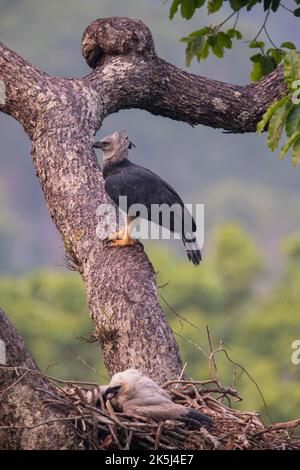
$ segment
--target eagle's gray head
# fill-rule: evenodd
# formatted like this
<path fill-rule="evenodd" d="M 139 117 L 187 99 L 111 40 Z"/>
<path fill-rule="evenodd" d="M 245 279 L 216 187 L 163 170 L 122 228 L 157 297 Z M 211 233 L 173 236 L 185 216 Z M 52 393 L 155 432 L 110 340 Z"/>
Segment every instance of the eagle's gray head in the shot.
<path fill-rule="evenodd" d="M 122 132 L 115 132 L 114 134 L 104 137 L 100 141 L 96 141 L 93 145 L 94 148 L 98 148 L 102 149 L 103 153 L 103 161 L 104 167 L 107 163 L 114 164 L 120 163 L 128 157 L 128 150 L 135 146 L 129 139 L 127 135 Z"/>
<path fill-rule="evenodd" d="M 109 385 L 105 392 L 105 397 L 109 399 L 116 398 L 119 405 L 122 406 L 126 402 L 132 399 L 144 399 L 148 397 L 161 396 L 162 399 L 168 397 L 167 393 L 156 384 L 153 380 L 146 376 L 136 369 L 131 368 L 121 372 L 117 373 L 113 376 Z"/>

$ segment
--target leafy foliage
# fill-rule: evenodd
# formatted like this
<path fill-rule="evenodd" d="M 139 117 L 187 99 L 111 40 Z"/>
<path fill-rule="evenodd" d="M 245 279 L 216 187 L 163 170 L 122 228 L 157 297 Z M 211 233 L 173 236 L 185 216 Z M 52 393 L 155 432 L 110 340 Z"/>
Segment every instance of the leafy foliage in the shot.
<path fill-rule="evenodd" d="M 284 48 L 291 49 L 295 49 L 295 47 L 292 43 L 286 42 L 281 44 L 281 48 L 269 48 L 265 51 L 265 42 L 259 41 L 254 40 L 249 43 L 249 48 L 256 48 L 260 50 L 260 51 L 250 57 L 250 59 L 253 63 L 253 69 L 251 73 L 251 78 L 254 82 L 259 80 L 265 76 L 271 73 L 282 61 L 285 53 Z"/>
<path fill-rule="evenodd" d="M 181 16 L 187 20 L 191 19 L 197 10 L 206 6 L 209 15 L 217 12 L 224 7 L 228 11 L 228 2 L 232 13 L 219 24 L 215 25 L 211 25 L 191 33 L 190 35 L 181 39 L 181 41 L 186 43 L 186 62 L 189 66 L 194 57 L 199 61 L 207 58 L 210 51 L 218 58 L 224 57 L 224 49 L 232 49 L 232 39 L 242 40 L 243 34 L 237 28 L 239 17 L 241 10 L 251 11 L 253 7 L 258 6 L 262 7 L 265 13 L 265 17 L 263 23 L 254 39 L 248 42 L 249 48 L 257 48 L 258 52 L 249 58 L 253 63 L 253 69 L 251 73 L 251 80 L 256 81 L 267 75 L 275 69 L 278 64 L 282 62 L 285 53 L 284 49 L 295 49 L 295 45 L 289 41 L 283 42 L 280 47 L 275 46 L 267 31 L 266 27 L 270 12 L 277 12 L 280 5 L 280 0 L 207 0 L 172 0 L 169 16 L 171 20 L 180 9 Z M 266 48 L 265 42 L 257 39 L 263 31 L 266 35 L 272 47 Z M 228 21 L 235 18 L 232 29 L 225 31 L 222 28 Z M 300 16 L 300 8 L 296 8 L 293 12 L 295 16 Z M 294 0 L 297 5 L 299 0 Z"/>
<path fill-rule="evenodd" d="M 194 32 L 187 37 L 181 38 L 181 41 L 187 43 L 186 52 L 186 61 L 187 65 L 190 65 L 193 58 L 196 57 L 198 61 L 200 61 L 207 58 L 211 51 L 216 57 L 221 58 L 224 56 L 224 49 L 232 49 L 232 39 L 242 39 L 242 36 L 240 32 L 231 28 L 227 32 L 219 31 L 218 27 L 206 27 L 202 29 Z"/>
<path fill-rule="evenodd" d="M 273 152 L 278 148 L 284 129 L 286 133 L 286 139 L 279 153 L 280 159 L 292 148 L 292 164 L 297 165 L 300 160 L 300 121 L 299 117 L 300 95 L 300 58 L 292 41 L 284 41 L 278 48 L 274 43 L 267 30 L 267 23 L 271 12 L 277 12 L 281 4 L 280 0 L 210 0 L 206 1 L 186 0 L 173 0 L 170 9 L 170 19 L 172 19 L 178 11 L 180 5 L 180 11 L 183 18 L 190 20 L 197 10 L 206 6 L 209 15 L 221 10 L 227 3 L 232 11 L 221 23 L 208 26 L 193 32 L 186 37 L 181 38 L 182 42 L 186 43 L 186 64 L 190 65 L 194 57 L 199 62 L 206 59 L 212 53 L 219 58 L 223 58 L 226 49 L 232 49 L 234 39 L 239 40 L 244 36 L 237 28 L 239 17 L 241 10 L 249 11 L 256 6 L 262 7 L 265 13 L 263 21 L 254 39 L 247 42 L 249 47 L 256 50 L 255 54 L 251 55 L 250 59 L 252 63 L 251 80 L 255 82 L 270 74 L 281 63 L 284 67 L 284 77 L 289 93 L 277 102 L 272 104 L 263 116 L 257 127 L 258 135 L 268 126 L 268 146 Z M 230 19 L 235 19 L 232 27 L 226 31 L 222 28 Z M 293 10 L 285 8 L 296 16 L 300 18 L 300 8 L 298 7 Z M 271 47 L 267 46 L 265 41 L 259 39 L 263 32 Z M 295 4 L 299 6 L 299 0 L 294 0 Z"/>
<path fill-rule="evenodd" d="M 292 51 L 284 55 L 284 79 L 289 91 L 287 95 L 271 105 L 264 114 L 262 120 L 258 123 L 257 130 L 259 135 L 268 125 L 268 146 L 273 152 L 277 149 L 282 137 L 283 132 L 285 129 L 286 136 L 286 140 L 281 149 L 279 154 L 279 158 L 283 158 L 286 153 L 293 148 L 292 161 L 295 166 L 300 162 L 300 156 L 299 152 L 300 146 L 300 103 L 294 104 L 292 97 L 294 89 L 294 83 L 300 79 L 300 57 L 296 51 Z"/>

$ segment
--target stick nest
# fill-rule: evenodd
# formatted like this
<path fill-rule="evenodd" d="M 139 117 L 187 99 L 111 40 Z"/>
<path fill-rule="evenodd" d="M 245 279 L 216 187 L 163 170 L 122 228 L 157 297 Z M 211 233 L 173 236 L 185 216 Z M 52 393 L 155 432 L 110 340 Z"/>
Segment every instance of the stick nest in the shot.
<path fill-rule="evenodd" d="M 104 402 L 100 387 L 96 387 L 92 389 L 71 385 L 65 388 L 58 387 L 59 397 L 54 399 L 54 395 L 48 400 L 51 404 L 69 411 L 70 420 L 74 416 L 74 427 L 76 432 L 82 440 L 82 449 L 117 450 L 142 449 L 195 450 L 262 450 L 266 449 L 277 450 L 300 450 L 300 437 L 295 434 L 294 429 L 300 425 L 300 419 L 283 423 L 277 423 L 265 426 L 260 419 L 258 412 L 248 412 L 238 410 L 232 407 L 232 402 L 241 401 L 237 391 L 231 388 L 222 388 L 215 380 L 199 381 L 178 380 L 168 382 L 162 386 L 170 393 L 173 401 L 185 406 L 197 409 L 210 415 L 214 422 L 214 428 L 209 431 L 203 428 L 196 431 L 190 431 L 186 429 L 183 423 L 168 421 L 160 423 L 148 420 L 143 417 L 129 415 L 115 411 L 109 402 Z"/>

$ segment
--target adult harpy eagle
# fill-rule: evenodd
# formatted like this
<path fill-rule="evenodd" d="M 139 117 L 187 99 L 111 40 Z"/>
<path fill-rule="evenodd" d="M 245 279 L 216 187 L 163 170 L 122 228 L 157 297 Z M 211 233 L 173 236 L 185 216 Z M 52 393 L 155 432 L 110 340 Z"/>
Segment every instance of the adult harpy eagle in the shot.
<path fill-rule="evenodd" d="M 105 398 L 114 400 L 114 404 L 125 413 L 147 417 L 159 422 L 166 420 L 175 420 L 183 422 L 190 429 L 197 429 L 203 426 L 207 428 L 213 427 L 213 422 L 211 417 L 195 409 L 189 408 L 173 402 L 167 392 L 163 389 L 151 379 L 136 369 L 128 369 L 124 371 L 117 373 L 113 376 L 109 385 L 105 390 L 104 395 Z"/>
<path fill-rule="evenodd" d="M 196 229 L 196 225 L 194 220 L 189 212 L 185 207 L 183 201 L 173 188 L 164 180 L 150 170 L 129 161 L 128 156 L 129 151 L 134 145 L 124 133 L 120 132 L 115 133 L 100 140 L 94 143 L 92 147 L 102 149 L 103 153 L 103 174 L 105 181 L 105 190 L 114 202 L 119 206 L 119 198 L 123 196 L 127 197 L 127 209 L 136 204 L 143 205 L 147 210 L 147 219 L 157 223 L 173 232 L 180 234 L 186 249 L 189 260 L 195 265 L 199 264 L 201 260 L 201 253 L 195 235 Z M 130 237 L 129 224 L 133 220 L 127 217 L 125 228 L 109 237 L 113 246 L 129 246 L 133 245 L 137 242 Z M 152 209 L 153 205 L 159 206 L 166 205 L 171 208 L 175 206 L 176 210 L 170 212 L 170 218 L 165 221 L 160 212 L 158 220 L 153 220 L 153 214 Z M 143 212 L 139 215 L 143 218 Z"/>

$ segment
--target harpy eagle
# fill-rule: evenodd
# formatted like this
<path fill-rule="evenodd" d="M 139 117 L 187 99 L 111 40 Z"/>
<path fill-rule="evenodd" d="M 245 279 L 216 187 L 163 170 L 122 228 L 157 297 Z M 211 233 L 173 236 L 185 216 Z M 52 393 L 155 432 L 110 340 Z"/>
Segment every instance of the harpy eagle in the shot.
<path fill-rule="evenodd" d="M 195 265 L 199 264 L 202 258 L 195 234 L 196 230 L 196 224 L 193 218 L 187 209 L 186 209 L 182 200 L 175 190 L 165 181 L 157 175 L 148 169 L 133 163 L 128 160 L 128 155 L 129 151 L 134 145 L 123 132 L 115 132 L 115 133 L 100 140 L 94 143 L 92 147 L 102 149 L 103 153 L 103 174 L 105 181 L 105 190 L 114 202 L 119 206 L 120 196 L 127 197 L 127 209 L 137 204 L 142 205 L 147 209 L 145 218 L 141 212 L 140 217 L 157 223 L 161 226 L 167 228 L 172 232 L 178 233 L 181 237 L 186 249 L 189 260 Z M 118 232 L 110 236 L 109 240 L 113 246 L 129 246 L 133 245 L 137 242 L 130 237 L 130 233 L 129 226 L 133 218 L 127 217 L 124 230 Z M 176 211 L 171 211 L 169 220 L 165 220 L 160 212 L 157 220 L 153 220 L 152 208 L 154 205 L 162 207 L 164 205 L 170 208 L 175 207 Z"/>
<path fill-rule="evenodd" d="M 109 385 L 105 390 L 104 395 L 105 399 L 113 399 L 118 408 L 128 414 L 132 414 L 146 417 L 158 422 L 168 420 L 175 420 L 183 422 L 190 429 L 198 429 L 203 426 L 210 429 L 213 425 L 211 417 L 195 409 L 189 408 L 173 402 L 166 391 L 164 390 L 151 379 L 144 375 L 136 369 L 128 369 L 123 372 L 117 373 L 113 376 Z"/>

